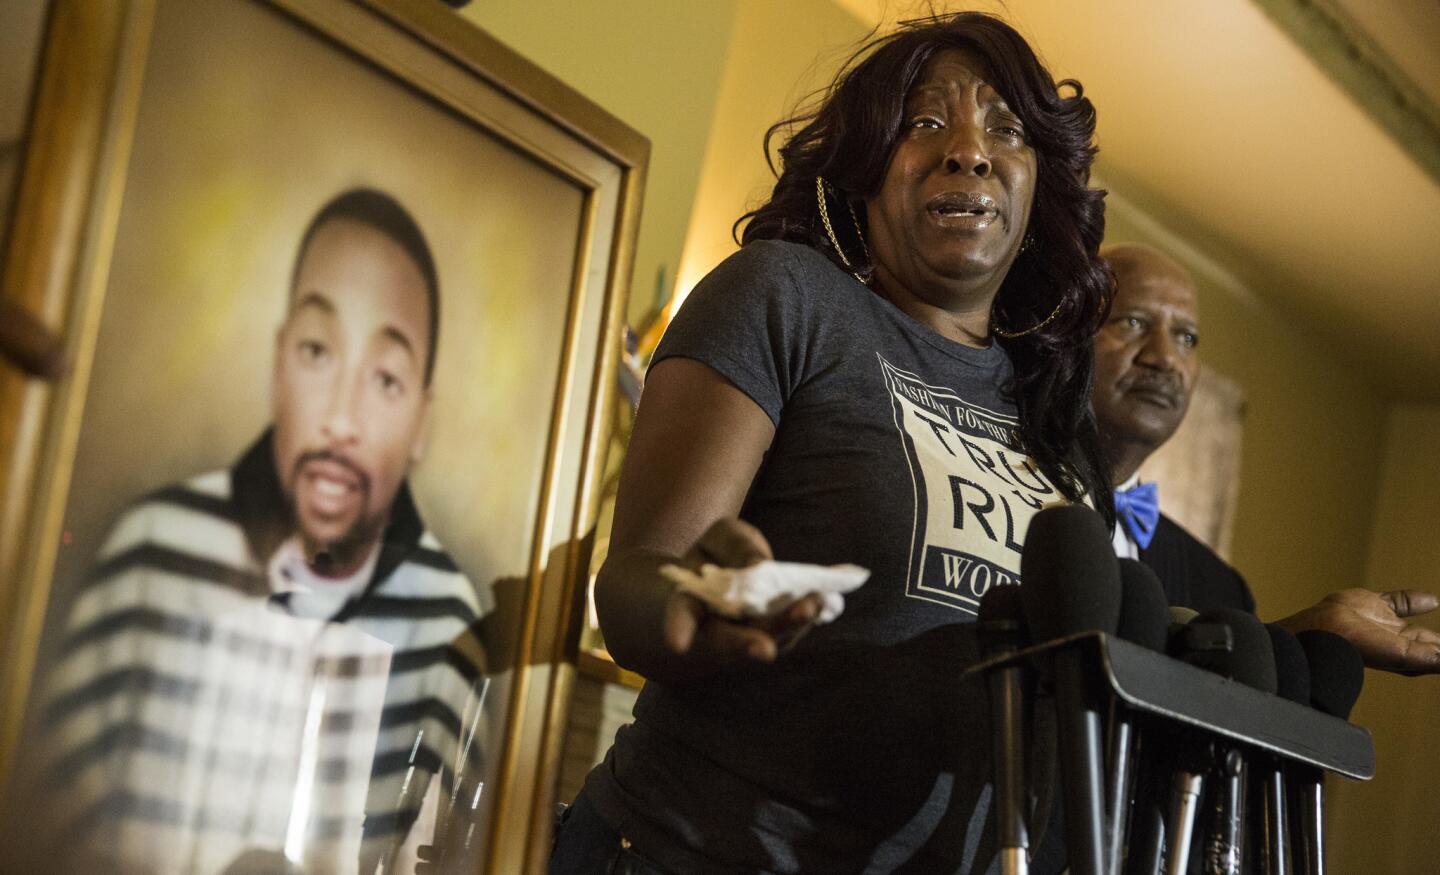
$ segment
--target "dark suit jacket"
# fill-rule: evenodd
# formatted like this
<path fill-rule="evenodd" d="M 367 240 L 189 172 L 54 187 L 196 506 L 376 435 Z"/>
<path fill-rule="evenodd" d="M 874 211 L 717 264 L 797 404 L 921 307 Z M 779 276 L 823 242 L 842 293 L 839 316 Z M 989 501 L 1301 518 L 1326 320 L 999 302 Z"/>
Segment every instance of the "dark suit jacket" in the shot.
<path fill-rule="evenodd" d="M 1216 608 L 1236 608 L 1255 613 L 1255 600 L 1241 575 L 1205 545 L 1163 514 L 1159 518 L 1154 536 L 1148 547 L 1139 553 L 1140 560 L 1152 569 L 1160 580 L 1170 605 L 1187 607 L 1200 611 Z"/>

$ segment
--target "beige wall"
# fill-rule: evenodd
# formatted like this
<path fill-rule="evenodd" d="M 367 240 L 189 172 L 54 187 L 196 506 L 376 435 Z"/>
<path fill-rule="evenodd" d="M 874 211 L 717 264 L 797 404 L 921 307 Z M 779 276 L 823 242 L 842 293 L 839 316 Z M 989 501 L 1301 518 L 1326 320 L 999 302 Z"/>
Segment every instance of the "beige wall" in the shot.
<path fill-rule="evenodd" d="M 766 164 L 762 143 L 767 128 L 790 115 L 815 90 L 828 84 L 834 73 L 869 31 L 861 22 L 828 0 L 792 0 L 783 4 L 758 0 L 738 0 L 735 24 L 695 200 L 689 215 L 689 224 L 680 271 L 679 294 L 685 295 L 708 271 L 736 248 L 731 235 L 734 220 L 769 195 L 775 178 Z"/>
<path fill-rule="evenodd" d="M 1369 783 L 1333 782 L 1331 792 L 1331 872 L 1433 872 L 1440 852 L 1440 762 L 1434 742 L 1440 711 L 1440 678 L 1405 678 L 1371 670 L 1351 720 L 1372 730 L 1377 754 L 1377 777 Z M 1390 410 L 1366 577 L 1379 589 L 1425 589 L 1440 593 L 1440 441 L 1440 408 L 1399 405 Z M 1431 616 L 1423 624 L 1440 630 L 1440 622 Z"/>
<path fill-rule="evenodd" d="M 674 290 L 676 272 L 712 121 L 737 0 L 705 0 L 701 2 L 662 0 L 487 0 L 464 7 L 462 14 L 650 139 L 652 147 L 629 306 L 630 319 L 633 325 L 655 306 L 658 292 L 666 297 Z"/>

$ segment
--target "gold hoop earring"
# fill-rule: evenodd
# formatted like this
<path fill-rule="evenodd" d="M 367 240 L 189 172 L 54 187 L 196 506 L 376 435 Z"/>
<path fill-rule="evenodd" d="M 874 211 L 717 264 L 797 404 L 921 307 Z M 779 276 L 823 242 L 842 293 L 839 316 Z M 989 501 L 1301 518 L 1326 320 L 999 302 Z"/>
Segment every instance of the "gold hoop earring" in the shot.
<path fill-rule="evenodd" d="M 825 192 L 827 185 L 822 176 L 816 175 L 816 199 L 823 227 L 831 244 L 845 268 L 855 279 L 863 284 L 868 285 L 873 276 L 874 266 L 852 203 L 846 200 L 846 204 L 849 209 L 858 239 L 861 244 L 867 264 L 857 267 L 850 262 L 839 242 L 829 218 Z"/>
<path fill-rule="evenodd" d="M 1002 337 L 1010 339 L 1026 336 L 1039 330 L 1056 318 L 1065 303 L 1063 298 L 1045 319 L 1030 328 L 1017 332 L 1009 332 L 1001 329 L 995 325 L 991 326 L 991 332 Z"/>

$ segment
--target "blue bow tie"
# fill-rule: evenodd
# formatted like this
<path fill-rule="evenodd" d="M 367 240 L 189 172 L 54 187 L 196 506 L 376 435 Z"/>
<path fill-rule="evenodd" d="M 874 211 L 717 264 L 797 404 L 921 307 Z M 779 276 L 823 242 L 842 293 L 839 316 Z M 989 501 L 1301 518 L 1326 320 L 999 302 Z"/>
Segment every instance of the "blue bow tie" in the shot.
<path fill-rule="evenodd" d="M 1153 537 L 1159 517 L 1158 490 L 1154 482 L 1140 484 L 1128 490 L 1116 490 L 1114 495 L 1117 520 L 1141 549 L 1147 548 Z"/>

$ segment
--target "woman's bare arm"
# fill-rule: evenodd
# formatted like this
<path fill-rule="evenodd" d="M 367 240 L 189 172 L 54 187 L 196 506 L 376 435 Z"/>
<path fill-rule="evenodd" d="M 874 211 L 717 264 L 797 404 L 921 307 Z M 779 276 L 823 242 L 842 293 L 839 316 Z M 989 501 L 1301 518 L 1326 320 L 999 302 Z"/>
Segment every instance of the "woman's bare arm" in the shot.
<path fill-rule="evenodd" d="M 708 366 L 692 359 L 672 358 L 655 365 L 648 376 L 621 477 L 609 554 L 596 582 L 596 603 L 606 644 L 618 663 L 647 677 L 673 679 L 707 674 L 724 666 L 749 660 L 770 661 L 777 655 L 776 640 L 811 622 L 818 612 L 818 599 L 804 598 L 779 616 L 757 624 L 731 622 L 707 612 L 700 601 L 681 593 L 658 571 L 665 563 L 678 563 L 694 569 L 704 562 L 739 568 L 772 556 L 762 533 L 736 518 L 775 432 L 767 414 L 751 399 Z"/>

